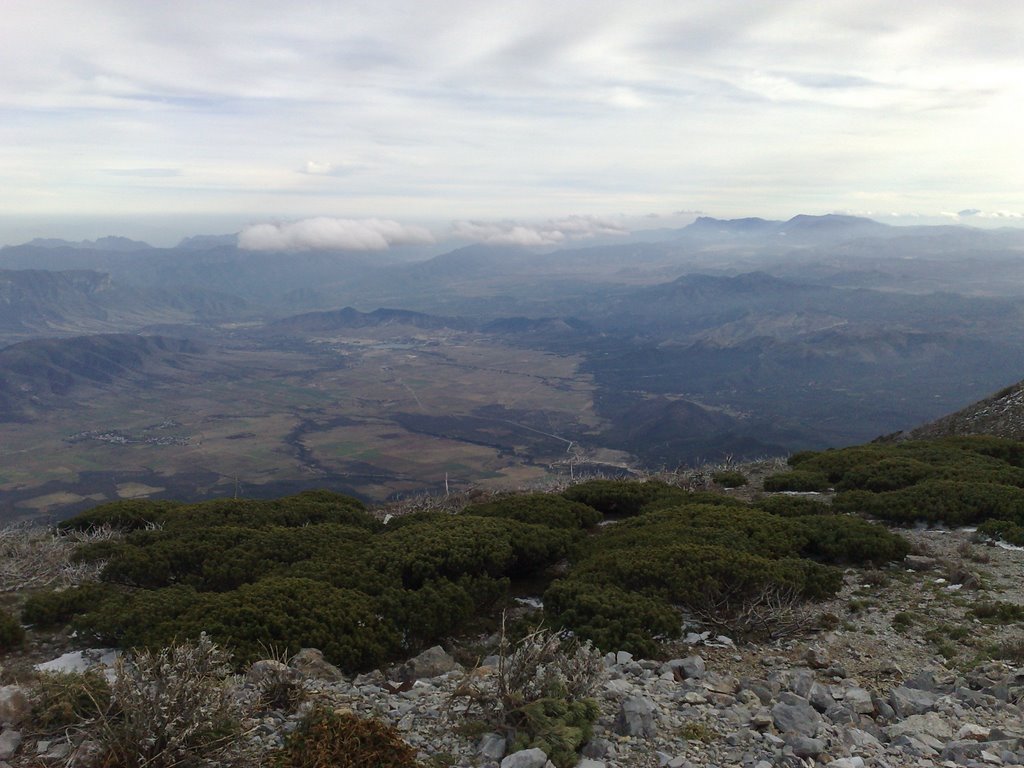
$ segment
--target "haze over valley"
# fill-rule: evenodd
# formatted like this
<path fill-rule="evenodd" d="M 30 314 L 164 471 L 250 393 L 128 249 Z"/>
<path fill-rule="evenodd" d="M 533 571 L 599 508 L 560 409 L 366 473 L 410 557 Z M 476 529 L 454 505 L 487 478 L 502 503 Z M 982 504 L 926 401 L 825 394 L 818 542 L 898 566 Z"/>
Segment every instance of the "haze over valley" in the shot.
<path fill-rule="evenodd" d="M 1024 310 L 1024 231 L 933 226 L 894 227 L 855 217 L 829 215 L 779 221 L 698 219 L 686 227 L 618 234 L 619 243 L 563 248 L 475 244 L 441 252 L 257 251 L 240 248 L 236 236 L 191 238 L 170 249 L 114 237 L 93 242 L 36 241 L 0 249 L 0 501 L 4 518 L 63 516 L 101 500 L 149 496 L 195 499 L 221 495 L 268 496 L 324 484 L 371 500 L 474 486 L 501 488 L 545 482 L 553 475 L 665 468 L 785 454 L 795 450 L 852 444 L 921 425 L 1017 381 L 1024 370 L 1024 342 L 1018 332 Z"/>

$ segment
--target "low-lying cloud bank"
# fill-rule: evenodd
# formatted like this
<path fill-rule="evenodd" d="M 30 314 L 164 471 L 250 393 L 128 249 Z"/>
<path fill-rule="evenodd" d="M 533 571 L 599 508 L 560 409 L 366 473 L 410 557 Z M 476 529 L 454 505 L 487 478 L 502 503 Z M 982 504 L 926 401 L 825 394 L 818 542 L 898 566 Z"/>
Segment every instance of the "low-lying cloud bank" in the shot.
<path fill-rule="evenodd" d="M 630 232 L 625 226 L 611 219 L 589 216 L 571 216 L 538 223 L 527 223 L 509 220 L 492 222 L 478 221 L 461 221 L 453 223 L 451 234 L 455 238 L 495 245 L 543 246 L 558 245 L 570 240 L 602 236 L 617 236 L 626 235 Z"/>
<path fill-rule="evenodd" d="M 382 251 L 396 245 L 430 244 L 434 242 L 434 236 L 425 228 L 402 224 L 394 220 L 376 219 L 347 219 L 319 217 L 281 224 L 264 223 L 248 226 L 238 235 L 238 247 L 245 250 L 262 251 L 306 251 L 313 250 Z"/>

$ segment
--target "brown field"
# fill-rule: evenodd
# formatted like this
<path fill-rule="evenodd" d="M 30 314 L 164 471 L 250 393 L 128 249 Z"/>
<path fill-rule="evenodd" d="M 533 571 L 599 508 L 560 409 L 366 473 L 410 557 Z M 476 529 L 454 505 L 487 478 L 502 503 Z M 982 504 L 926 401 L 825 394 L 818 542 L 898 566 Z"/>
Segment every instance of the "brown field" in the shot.
<path fill-rule="evenodd" d="M 578 373 L 579 358 L 501 345 L 491 337 L 448 331 L 433 337 L 417 329 L 360 329 L 357 336 L 320 337 L 298 351 L 250 345 L 214 350 L 178 369 L 161 370 L 148 386 L 82 393 L 31 423 L 0 423 L 0 517 L 62 516 L 105 499 L 157 496 L 199 498 L 220 495 L 264 495 L 320 485 L 355 492 L 371 500 L 423 492 L 479 486 L 495 488 L 529 485 L 566 471 L 565 460 L 576 440 L 603 427 L 593 410 L 593 382 Z M 616 452 L 603 452 L 602 461 L 619 464 L 628 458 Z"/>

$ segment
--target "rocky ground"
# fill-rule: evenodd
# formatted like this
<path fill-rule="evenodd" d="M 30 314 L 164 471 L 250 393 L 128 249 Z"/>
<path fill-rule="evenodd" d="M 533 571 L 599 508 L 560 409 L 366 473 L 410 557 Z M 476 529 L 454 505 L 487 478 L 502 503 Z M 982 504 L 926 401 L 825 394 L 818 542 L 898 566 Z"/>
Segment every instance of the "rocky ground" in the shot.
<path fill-rule="evenodd" d="M 692 634 L 659 660 L 633 659 L 628 653 L 608 653 L 596 696 L 602 712 L 579 764 L 587 768 L 622 766 L 834 766 L 1024 766 L 1024 623 L 981 621 L 971 611 L 988 600 L 1024 606 L 1024 551 L 977 542 L 970 531 L 904 530 L 916 553 L 898 567 L 869 572 L 849 570 L 843 590 L 834 600 L 816 607 L 818 629 L 768 643 L 738 645 L 708 633 Z M 428 766 L 543 768 L 548 758 L 536 749 L 506 755 L 504 741 L 457 692 L 470 681 L 494 674 L 491 666 L 466 671 L 447 653 L 437 649 L 397 669 L 350 678 L 341 674 L 310 649 L 293 661 L 308 700 L 378 718 L 395 725 Z M 14 766 L 79 764 L 76 737 L 34 734 L 23 695 L 30 656 L 6 660 L 0 697 L 0 760 Z M 300 711 L 271 710 L 253 720 L 248 738 L 256 745 L 277 746 L 300 719 Z M 258 662 L 241 685 L 251 690 L 281 662 Z"/>

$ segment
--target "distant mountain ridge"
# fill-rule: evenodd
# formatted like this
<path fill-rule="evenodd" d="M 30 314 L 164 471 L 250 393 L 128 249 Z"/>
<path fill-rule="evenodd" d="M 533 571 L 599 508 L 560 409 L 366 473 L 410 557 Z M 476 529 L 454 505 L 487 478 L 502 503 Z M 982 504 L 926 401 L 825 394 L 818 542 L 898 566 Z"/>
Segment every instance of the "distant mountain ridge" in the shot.
<path fill-rule="evenodd" d="M 154 366 L 167 363 L 180 367 L 182 354 L 197 354 L 203 348 L 194 341 L 160 336 L 142 336 L 130 334 L 108 334 L 60 339 L 41 339 L 22 342 L 0 349 L 0 422 L 20 419 L 30 415 L 33 408 L 49 404 L 86 386 L 110 386 L 142 381 Z"/>

